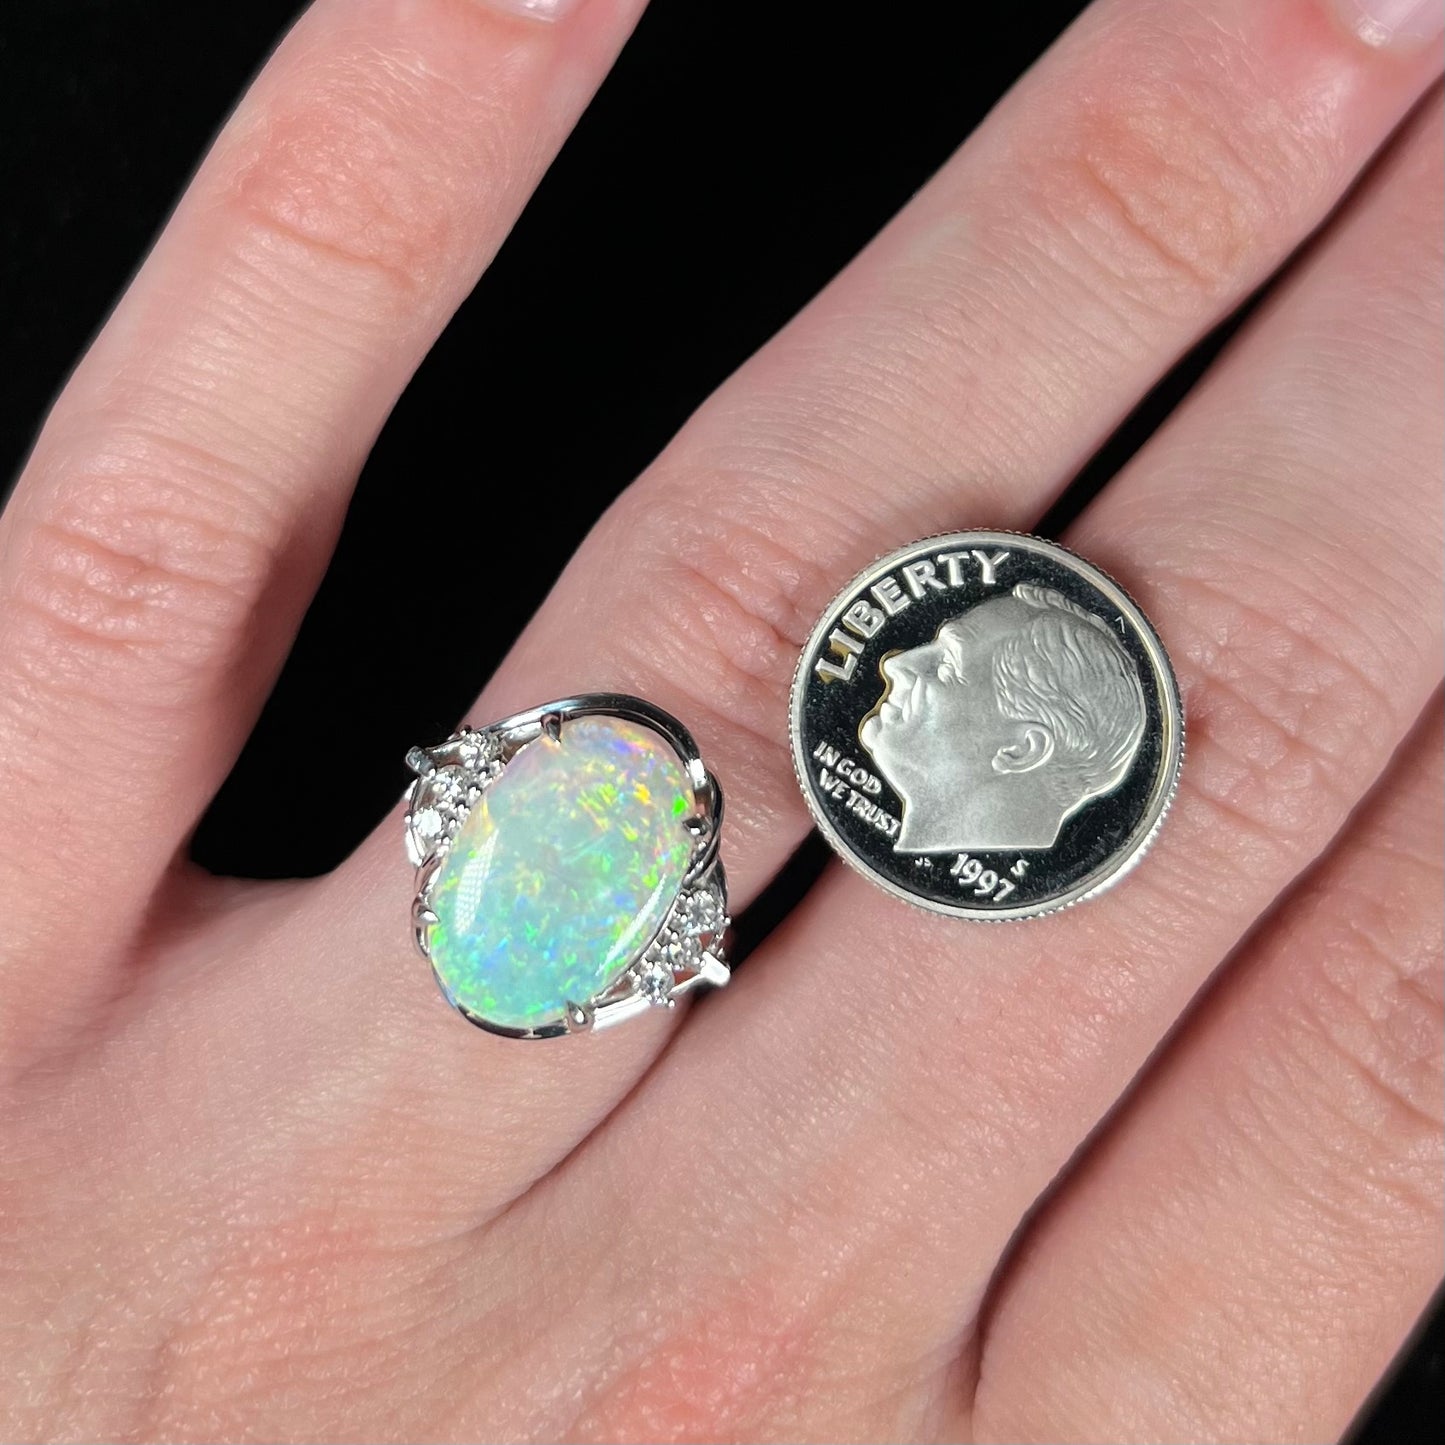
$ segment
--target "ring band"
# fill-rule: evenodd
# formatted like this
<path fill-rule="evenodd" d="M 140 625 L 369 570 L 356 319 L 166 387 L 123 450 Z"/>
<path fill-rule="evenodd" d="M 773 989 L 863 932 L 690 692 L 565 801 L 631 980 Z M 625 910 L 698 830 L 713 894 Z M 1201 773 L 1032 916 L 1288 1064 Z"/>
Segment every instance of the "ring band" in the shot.
<path fill-rule="evenodd" d="M 723 810 L 722 792 L 682 723 L 644 699 L 601 692 L 562 699 L 475 729 L 467 726 L 436 746 L 411 748 L 405 762 L 418 775 L 406 798 L 405 834 L 408 857 L 416 869 L 412 935 L 449 1003 L 476 1026 L 508 1038 L 548 1038 L 611 1026 L 702 987 L 728 983 L 726 883 L 718 852 Z"/>

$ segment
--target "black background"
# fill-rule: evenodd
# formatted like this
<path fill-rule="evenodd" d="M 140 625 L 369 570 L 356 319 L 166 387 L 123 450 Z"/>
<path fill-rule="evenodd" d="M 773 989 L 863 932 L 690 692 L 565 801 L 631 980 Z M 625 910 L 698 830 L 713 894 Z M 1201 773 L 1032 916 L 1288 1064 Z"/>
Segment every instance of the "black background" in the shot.
<path fill-rule="evenodd" d="M 500 256 L 403 397 L 364 473 L 339 551 L 253 740 L 198 835 L 196 855 L 214 869 L 262 876 L 320 872 L 342 858 L 400 793 L 405 746 L 449 732 L 590 523 L 710 389 L 808 298 L 921 183 L 1080 7 L 1046 0 L 1006 7 L 942 0 L 872 7 L 767 0 L 655 0 L 632 43 Z M 48 402 L 148 244 L 210 136 L 298 7 L 289 0 L 0 0 L 0 177 L 4 198 L 0 278 L 4 347 L 0 479 L 17 470 Z M 428 506 L 476 499 L 510 483 L 535 490 L 528 561 L 547 560 L 492 592 L 487 627 L 449 667 L 418 682 L 413 646 L 418 617 L 396 582 L 408 542 L 424 525 Z M 1440 1314 L 1356 1430 L 1361 1442 L 1421 1440 L 1440 1403 L 1444 1334 Z M 346 787 L 333 788 L 315 829 L 272 829 L 313 755 L 307 744 L 321 719 L 347 720 Z M 1106 477 L 1148 432 L 1211 352 L 1209 345 L 1165 383 L 1089 470 L 1073 500 Z M 750 924 L 759 933 L 817 864 L 808 850 Z M 438 599 L 443 610 L 471 585 L 463 567 Z"/>

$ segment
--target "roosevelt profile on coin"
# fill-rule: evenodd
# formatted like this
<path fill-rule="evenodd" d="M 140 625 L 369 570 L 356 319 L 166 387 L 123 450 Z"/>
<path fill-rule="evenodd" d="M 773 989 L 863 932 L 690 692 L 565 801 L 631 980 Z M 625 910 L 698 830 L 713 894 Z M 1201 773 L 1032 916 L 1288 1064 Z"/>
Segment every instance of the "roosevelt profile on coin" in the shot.
<path fill-rule="evenodd" d="M 859 729 L 859 740 L 902 803 L 901 829 L 893 846 L 898 853 L 1051 849 L 1066 819 L 1122 782 L 1136 757 L 1146 724 L 1146 703 L 1137 667 L 1105 623 L 1052 589 L 1023 583 L 943 623 L 930 643 L 888 655 L 880 665 L 885 691 Z"/>

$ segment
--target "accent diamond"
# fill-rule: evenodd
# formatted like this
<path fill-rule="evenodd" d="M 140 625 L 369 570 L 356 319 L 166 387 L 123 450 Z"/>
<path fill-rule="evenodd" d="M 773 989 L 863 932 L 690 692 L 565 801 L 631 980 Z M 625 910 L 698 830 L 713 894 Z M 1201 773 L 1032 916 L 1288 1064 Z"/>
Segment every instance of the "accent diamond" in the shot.
<path fill-rule="evenodd" d="M 719 932 L 727 925 L 727 919 L 721 899 L 711 888 L 702 888 L 685 895 L 679 900 L 677 908 L 677 922 L 685 933 L 694 938 Z"/>
<path fill-rule="evenodd" d="M 458 748 L 458 754 L 462 762 L 469 768 L 480 769 L 498 759 L 502 751 L 502 744 L 495 734 L 470 729 L 465 731 Z"/>
<path fill-rule="evenodd" d="M 662 951 L 662 956 L 673 971 L 689 974 L 696 971 L 701 958 L 702 950 L 698 937 L 690 933 L 670 932 Z"/>
<path fill-rule="evenodd" d="M 650 957 L 636 968 L 639 991 L 652 1006 L 670 1006 L 672 1002 L 671 994 L 674 984 L 673 970 L 662 960 Z"/>

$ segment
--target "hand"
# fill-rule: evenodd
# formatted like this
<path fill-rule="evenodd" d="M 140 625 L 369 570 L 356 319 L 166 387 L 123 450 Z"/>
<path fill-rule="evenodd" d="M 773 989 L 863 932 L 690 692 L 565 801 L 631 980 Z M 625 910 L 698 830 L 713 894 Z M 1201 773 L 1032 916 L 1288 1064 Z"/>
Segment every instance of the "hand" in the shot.
<path fill-rule="evenodd" d="M 391 403 L 506 231 L 641 9 L 642 0 L 318 0 L 242 102 L 135 283 L 57 404 L 0 525 L 0 995 L 3 1434 L 10 1439 L 1319 1439 L 1339 1434 L 1441 1275 L 1440 966 L 1441 131 L 1438 36 L 1360 39 L 1356 0 L 1100 0 L 836 283 L 718 392 L 598 526 L 470 715 L 477 720 L 603 685 L 645 695 L 684 719 L 729 792 L 725 849 L 736 913 L 760 893 L 808 828 L 786 751 L 785 694 L 799 644 L 838 585 L 884 549 L 951 526 L 1026 527 L 1173 360 L 1327 225 L 1195 391 L 1064 537 L 1133 591 L 1171 648 L 1185 695 L 1190 745 L 1177 804 L 1146 863 L 1106 897 L 1042 921 L 989 929 L 908 910 L 835 865 L 717 998 L 583 1041 L 517 1046 L 449 1016 L 406 937 L 411 884 L 395 815 L 331 877 L 278 887 L 207 878 L 184 861 L 186 838 L 237 754 L 325 562 L 357 470 Z"/>

